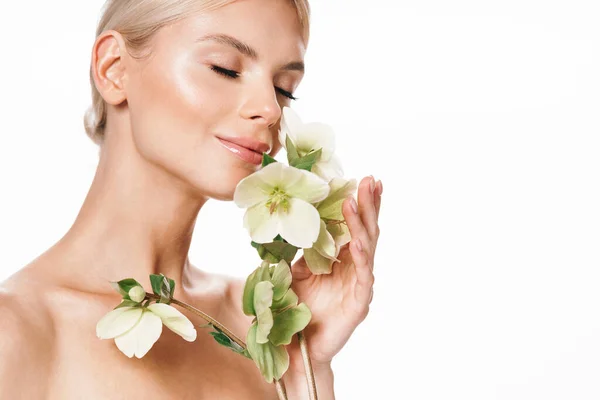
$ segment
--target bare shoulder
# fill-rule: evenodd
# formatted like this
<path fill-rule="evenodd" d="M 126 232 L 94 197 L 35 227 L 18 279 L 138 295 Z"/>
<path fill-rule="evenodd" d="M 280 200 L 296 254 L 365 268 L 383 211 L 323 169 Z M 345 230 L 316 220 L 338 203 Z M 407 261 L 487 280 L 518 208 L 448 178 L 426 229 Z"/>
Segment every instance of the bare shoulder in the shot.
<path fill-rule="evenodd" d="M 0 349 L 0 398 L 45 398 L 48 373 L 52 355 L 52 324 L 49 319 L 43 302 L 39 301 L 36 288 L 28 286 L 23 274 L 18 273 L 0 283 Z"/>

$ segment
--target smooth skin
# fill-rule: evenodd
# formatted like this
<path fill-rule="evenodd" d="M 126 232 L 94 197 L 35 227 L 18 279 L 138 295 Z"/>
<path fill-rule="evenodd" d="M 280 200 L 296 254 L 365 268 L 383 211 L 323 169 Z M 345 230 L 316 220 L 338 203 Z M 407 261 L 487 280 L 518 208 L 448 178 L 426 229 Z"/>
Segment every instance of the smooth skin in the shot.
<path fill-rule="evenodd" d="M 241 312 L 241 295 L 245 281 L 222 274 L 207 273 L 189 263 L 188 252 L 198 213 L 208 199 L 231 201 L 238 182 L 259 168 L 234 156 L 217 140 L 216 135 L 248 136 L 270 144 L 272 157 L 281 149 L 277 139 L 282 107 L 292 102 L 284 93 L 293 93 L 304 75 L 299 66 L 303 61 L 306 48 L 294 9 L 285 1 L 239 0 L 220 9 L 185 19 L 158 31 L 152 41 L 150 58 L 139 58 L 127 53 L 123 37 L 116 31 L 103 32 L 93 45 L 92 64 L 95 84 L 108 105 L 108 123 L 96 174 L 86 199 L 72 227 L 57 243 L 1 284 L 0 295 L 0 398 L 39 399 L 277 399 L 274 385 L 265 382 L 254 363 L 217 344 L 205 330 L 199 329 L 197 341 L 190 343 L 164 327 L 160 338 L 142 359 L 129 359 L 116 348 L 113 340 L 100 340 L 94 335 L 97 321 L 121 301 L 108 282 L 133 277 L 151 293 L 148 275 L 163 273 L 176 281 L 176 298 L 199 308 L 228 326 L 238 336 L 244 338 L 252 319 Z M 306 330 L 321 400 L 334 399 L 331 361 L 367 314 L 372 297 L 374 255 L 379 235 L 378 220 L 382 187 L 380 181 L 370 190 L 372 176 L 360 181 L 358 193 L 358 213 L 354 213 L 349 198 L 344 204 L 344 213 L 353 239 L 343 248 L 331 275 L 312 276 L 301 258 L 292 266 L 295 292 L 311 309 L 313 318 Z M 289 347 L 291 365 L 284 378 L 290 399 L 308 398 L 300 353 L 296 338 Z M 245 54 L 230 43 L 206 37 L 215 34 L 228 34 L 252 48 L 256 55 Z M 205 323 L 200 317 L 184 312 L 197 327 Z M 238 72 L 235 77 L 224 76 L 223 69 Z M 249 259 L 248 273 L 256 267 Z"/>

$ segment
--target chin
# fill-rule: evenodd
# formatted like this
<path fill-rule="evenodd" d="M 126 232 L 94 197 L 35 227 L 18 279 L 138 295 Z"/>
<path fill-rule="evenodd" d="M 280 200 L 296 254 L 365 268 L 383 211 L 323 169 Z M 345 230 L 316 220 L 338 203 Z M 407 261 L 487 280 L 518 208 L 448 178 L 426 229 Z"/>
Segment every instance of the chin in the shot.
<path fill-rule="evenodd" d="M 202 184 L 194 185 L 196 191 L 207 198 L 223 201 L 233 201 L 235 190 L 239 182 L 246 176 L 250 175 L 251 171 L 238 179 L 231 178 L 229 179 L 220 179 L 216 178 L 213 182 L 205 182 Z"/>

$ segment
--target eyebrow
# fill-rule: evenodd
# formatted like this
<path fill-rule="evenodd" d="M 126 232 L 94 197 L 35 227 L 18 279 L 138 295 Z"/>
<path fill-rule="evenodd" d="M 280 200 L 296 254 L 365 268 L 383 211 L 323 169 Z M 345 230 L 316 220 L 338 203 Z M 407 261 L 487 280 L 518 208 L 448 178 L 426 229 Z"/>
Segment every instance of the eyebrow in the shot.
<path fill-rule="evenodd" d="M 243 54 L 254 60 L 259 58 L 257 51 L 247 44 L 230 35 L 224 34 L 208 34 L 197 39 L 196 42 L 207 41 L 212 41 L 224 44 L 234 48 Z M 305 72 L 305 64 L 301 61 L 294 61 L 286 64 L 280 69 L 284 70 L 297 71 Z"/>

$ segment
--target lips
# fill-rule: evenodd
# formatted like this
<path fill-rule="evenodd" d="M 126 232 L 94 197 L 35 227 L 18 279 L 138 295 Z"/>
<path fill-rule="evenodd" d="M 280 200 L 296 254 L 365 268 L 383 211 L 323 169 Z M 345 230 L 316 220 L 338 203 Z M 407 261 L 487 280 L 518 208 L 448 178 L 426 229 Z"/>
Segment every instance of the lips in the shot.
<path fill-rule="evenodd" d="M 268 144 L 254 140 L 254 139 L 238 137 L 217 137 L 220 143 L 227 149 L 239 158 L 245 161 L 259 166 L 262 162 L 262 153 L 270 151 L 270 147 Z"/>
<path fill-rule="evenodd" d="M 270 146 L 266 143 L 247 137 L 230 137 L 220 136 L 219 139 L 226 141 L 259 153 L 262 155 L 263 152 L 267 152 L 270 150 Z"/>

